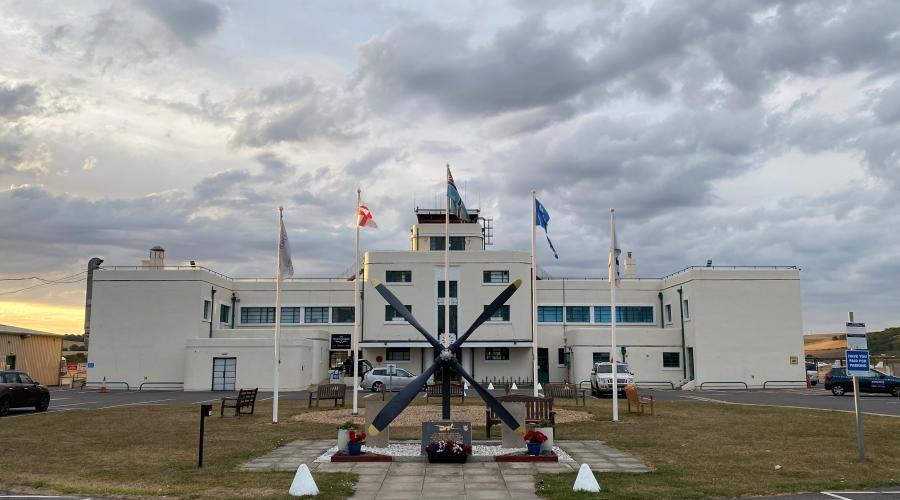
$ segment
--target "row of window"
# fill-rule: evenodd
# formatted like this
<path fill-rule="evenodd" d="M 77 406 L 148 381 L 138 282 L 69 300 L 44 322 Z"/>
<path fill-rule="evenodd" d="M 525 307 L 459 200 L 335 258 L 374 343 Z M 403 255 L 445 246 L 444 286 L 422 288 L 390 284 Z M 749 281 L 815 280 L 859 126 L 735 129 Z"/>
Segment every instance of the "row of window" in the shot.
<path fill-rule="evenodd" d="M 509 270 L 489 270 L 483 272 L 483 283 L 488 284 L 496 284 L 509 283 Z M 385 274 L 385 281 L 389 283 L 412 283 L 412 271 L 408 270 L 387 270 Z M 452 280 L 451 287 L 455 286 L 456 282 Z"/>
<path fill-rule="evenodd" d="M 672 310 L 672 304 L 665 304 L 665 323 L 673 323 Z M 686 298 L 683 301 L 683 312 L 685 321 L 690 319 L 690 313 L 689 302 Z"/>
<path fill-rule="evenodd" d="M 538 323 L 590 323 L 611 324 L 611 306 L 538 306 Z M 653 306 L 616 306 L 616 323 L 645 324 L 654 324 Z M 590 316 L 593 311 L 593 318 Z"/>
<path fill-rule="evenodd" d="M 484 361 L 508 361 L 510 358 L 510 350 L 506 347 L 493 347 L 484 349 Z M 386 348 L 386 361 L 410 361 L 410 348 Z M 669 368 L 676 369 L 681 367 L 680 360 L 680 352 L 662 352 L 662 358 L 663 368 Z M 593 362 L 610 362 L 610 357 L 608 352 L 593 352 Z M 558 348 L 558 365 L 562 366 L 567 365 L 566 353 L 564 348 Z"/>
<path fill-rule="evenodd" d="M 286 306 L 281 308 L 281 322 L 285 324 L 316 324 L 339 323 L 353 323 L 355 318 L 353 306 L 315 307 L 302 307 Z M 245 324 L 275 324 L 275 307 L 253 306 L 253 307 L 240 307 L 240 323 Z M 220 306 L 224 308 L 229 306 Z"/>
<path fill-rule="evenodd" d="M 510 307 L 508 304 L 503 306 L 490 317 L 488 321 L 497 322 L 509 322 L 511 319 Z M 385 322 L 404 321 L 404 320 L 391 305 L 385 305 Z M 450 305 L 451 331 L 456 331 L 456 322 L 458 306 L 454 304 Z M 444 312 L 445 308 L 442 304 L 437 306 L 439 328 L 443 334 L 444 318 Z M 404 305 L 408 310 L 412 313 L 412 305 Z M 486 304 L 484 307 L 487 308 Z"/>
<path fill-rule="evenodd" d="M 681 368 L 680 359 L 680 352 L 663 352 L 662 355 L 663 368 Z M 610 356 L 609 352 L 592 352 L 592 358 L 594 363 L 603 362 L 610 362 Z M 561 357 L 563 349 L 559 349 Z M 561 360 L 559 364 L 563 364 Z"/>

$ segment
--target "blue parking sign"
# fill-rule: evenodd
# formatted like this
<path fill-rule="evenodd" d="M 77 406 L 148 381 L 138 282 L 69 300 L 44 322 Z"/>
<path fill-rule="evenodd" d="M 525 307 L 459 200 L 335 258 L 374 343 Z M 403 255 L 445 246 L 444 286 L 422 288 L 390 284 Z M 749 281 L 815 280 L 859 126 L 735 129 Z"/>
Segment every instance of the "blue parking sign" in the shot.
<path fill-rule="evenodd" d="M 848 350 L 846 353 L 847 369 L 848 375 L 867 375 L 869 371 L 869 352 L 866 350 Z"/>

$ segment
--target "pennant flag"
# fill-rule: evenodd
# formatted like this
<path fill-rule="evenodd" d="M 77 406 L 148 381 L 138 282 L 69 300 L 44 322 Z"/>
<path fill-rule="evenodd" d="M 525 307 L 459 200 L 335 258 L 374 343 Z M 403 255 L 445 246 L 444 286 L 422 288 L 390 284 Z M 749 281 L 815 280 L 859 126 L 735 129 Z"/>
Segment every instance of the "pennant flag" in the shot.
<path fill-rule="evenodd" d="M 358 210 L 358 227 L 367 227 L 378 228 L 377 224 L 374 220 L 372 215 L 368 207 L 364 204 L 360 204 Z"/>
<path fill-rule="evenodd" d="M 278 268 L 279 279 L 289 278 L 293 276 L 294 272 L 291 257 L 291 251 L 289 242 L 285 227 L 282 219 L 280 223 L 281 227 L 280 233 L 279 250 L 280 258 Z"/>
<path fill-rule="evenodd" d="M 548 235 L 548 226 L 550 219 L 549 214 L 543 205 L 535 198 L 535 225 L 541 226 L 545 231 L 546 238 L 555 258 L 558 260 L 558 255 Z"/>
<path fill-rule="evenodd" d="M 449 167 L 447 169 L 447 185 L 448 193 L 451 203 L 451 209 L 459 219 L 469 221 L 470 219 L 469 215 L 458 191 L 456 187 L 451 173 Z"/>
<path fill-rule="evenodd" d="M 615 228 L 615 213 L 614 209 L 611 209 L 611 238 L 608 263 L 608 281 L 611 283 L 615 282 L 615 286 L 619 287 L 621 283 L 621 279 L 619 263 L 619 258 L 621 251 L 618 247 Z"/>

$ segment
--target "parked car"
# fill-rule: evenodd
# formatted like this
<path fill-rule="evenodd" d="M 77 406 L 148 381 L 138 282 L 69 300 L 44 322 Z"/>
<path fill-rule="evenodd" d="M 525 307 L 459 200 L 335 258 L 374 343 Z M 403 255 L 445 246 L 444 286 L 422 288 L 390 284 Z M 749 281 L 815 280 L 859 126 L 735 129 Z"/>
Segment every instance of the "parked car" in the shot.
<path fill-rule="evenodd" d="M 876 370 L 870 369 L 866 375 L 861 376 L 857 376 L 861 393 L 889 393 L 900 398 L 900 377 L 890 376 Z M 847 375 L 845 367 L 835 367 L 826 375 L 824 386 L 826 390 L 830 390 L 835 396 L 842 396 L 846 393 L 853 391 L 853 385 L 851 376 Z"/>
<path fill-rule="evenodd" d="M 35 407 L 36 411 L 41 412 L 48 410 L 50 400 L 50 395 L 47 387 L 32 380 L 25 372 L 15 371 L 0 371 L 0 417 L 6 416 L 11 408 L 30 407 Z"/>
<path fill-rule="evenodd" d="M 376 392 L 380 392 L 384 390 L 401 390 L 417 376 L 401 368 L 396 368 L 392 377 L 389 373 L 388 368 L 384 367 L 378 367 L 366 372 L 361 381 L 361 387 Z"/>
<path fill-rule="evenodd" d="M 819 383 L 819 376 L 817 367 L 815 362 L 806 362 L 806 369 L 807 375 L 811 381 L 811 385 L 814 386 Z"/>
<path fill-rule="evenodd" d="M 592 395 L 597 396 L 607 393 L 612 394 L 612 362 L 596 362 L 593 367 L 590 378 Z M 634 376 L 626 363 L 617 363 L 616 368 L 617 372 L 618 392 L 620 396 L 624 394 L 625 386 L 634 383 Z"/>

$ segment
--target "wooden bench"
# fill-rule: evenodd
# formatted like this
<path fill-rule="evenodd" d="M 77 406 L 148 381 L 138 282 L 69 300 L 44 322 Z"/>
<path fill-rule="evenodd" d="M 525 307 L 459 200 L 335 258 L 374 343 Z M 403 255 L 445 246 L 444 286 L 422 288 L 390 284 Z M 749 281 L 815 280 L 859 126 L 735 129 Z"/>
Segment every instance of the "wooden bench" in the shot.
<path fill-rule="evenodd" d="M 654 416 L 654 400 L 653 396 L 645 395 L 640 395 L 636 385 L 630 384 L 626 386 L 625 391 L 627 399 L 628 412 L 633 414 L 632 405 L 634 405 L 636 411 L 639 416 L 645 414 L 645 406 L 649 405 L 650 409 L 650 415 Z"/>
<path fill-rule="evenodd" d="M 316 403 L 317 408 L 320 400 L 334 400 L 334 406 L 336 407 L 339 399 L 341 407 L 343 407 L 347 385 L 345 384 L 319 384 L 315 391 L 309 391 L 309 406 L 310 408 L 314 399 Z"/>
<path fill-rule="evenodd" d="M 426 405 L 431 397 L 442 398 L 442 384 L 438 383 L 426 385 Z M 464 387 L 463 384 L 455 383 L 450 383 L 450 398 L 457 397 L 461 398 L 461 403 L 464 403 L 465 399 Z"/>
<path fill-rule="evenodd" d="M 570 398 L 575 400 L 576 406 L 578 405 L 578 400 L 580 397 L 582 406 L 585 406 L 586 391 L 573 384 L 563 383 L 565 384 L 552 384 L 548 383 L 543 385 L 544 392 L 547 397 L 555 398 Z"/>
<path fill-rule="evenodd" d="M 525 425 L 537 425 L 540 421 L 545 420 L 551 422 L 551 427 L 555 427 L 555 411 L 553 411 L 553 402 L 552 398 L 547 398 L 519 395 L 511 395 L 498 398 L 501 403 L 508 402 L 524 403 L 525 409 Z M 491 426 L 502 424 L 501 421 L 492 408 L 486 409 L 486 417 L 485 428 L 487 439 L 491 438 Z"/>
<path fill-rule="evenodd" d="M 240 389 L 236 397 L 226 397 L 221 399 L 220 416 L 224 416 L 224 408 L 235 408 L 235 416 L 238 416 L 242 413 L 248 413 L 241 410 L 244 408 L 250 407 L 249 414 L 253 414 L 255 409 L 255 402 L 259 388 L 253 389 Z"/>

